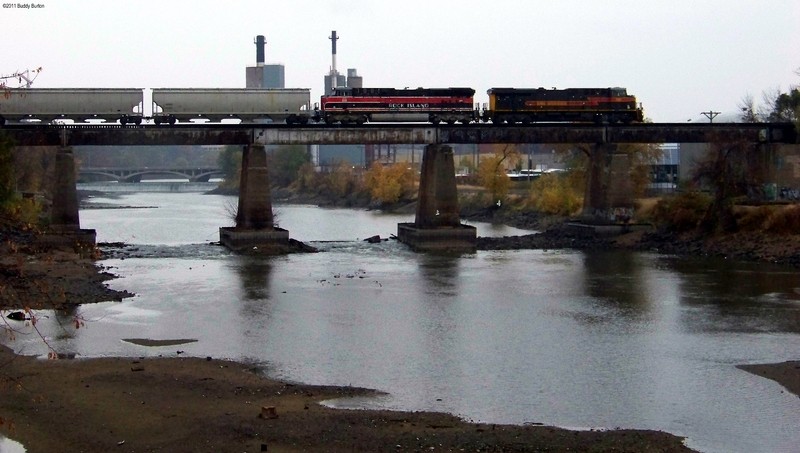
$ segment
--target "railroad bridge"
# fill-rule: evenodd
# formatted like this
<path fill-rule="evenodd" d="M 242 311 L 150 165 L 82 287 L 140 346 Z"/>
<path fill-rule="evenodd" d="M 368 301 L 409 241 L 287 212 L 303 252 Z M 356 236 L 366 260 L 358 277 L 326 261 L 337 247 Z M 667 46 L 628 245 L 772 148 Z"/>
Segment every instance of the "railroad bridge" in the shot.
<path fill-rule="evenodd" d="M 171 126 L 67 125 L 55 126 L 13 125 L 3 128 L 18 147 L 45 146 L 58 147 L 52 223 L 55 229 L 80 231 L 72 146 L 155 145 L 242 145 L 243 155 L 239 205 L 235 228 L 220 228 L 221 242 L 232 248 L 249 248 L 256 245 L 288 241 L 288 231 L 274 228 L 273 223 L 265 149 L 265 144 L 427 144 L 423 157 L 417 210 L 414 223 L 398 224 L 398 238 L 417 250 L 475 250 L 475 228 L 459 223 L 454 165 L 451 144 L 517 143 L 578 143 L 590 145 L 590 170 L 582 217 L 586 223 L 598 225 L 614 221 L 615 213 L 633 202 L 610 198 L 614 185 L 627 180 L 624 176 L 629 169 L 627 155 L 616 153 L 617 145 L 627 143 L 748 143 L 767 153 L 773 143 L 798 143 L 798 132 L 791 123 L 713 123 L 699 124 L 645 123 L 626 125 L 565 124 L 542 123 L 532 125 L 504 125 L 482 124 L 455 125 L 405 124 L 371 124 L 359 126 L 319 125 L 188 124 Z"/>
<path fill-rule="evenodd" d="M 221 124 L 180 124 L 172 126 L 68 125 L 6 125 L 1 129 L 14 140 L 17 146 L 108 146 L 131 145 L 239 145 L 262 144 L 436 144 L 440 145 L 498 143 L 586 143 L 590 144 L 747 142 L 757 144 L 780 143 L 797 143 L 798 133 L 792 123 L 643 123 L 624 125 L 600 125 L 573 123 L 540 123 L 529 125 L 504 125 L 482 124 L 455 125 L 405 124 L 369 124 L 358 126 L 324 125 L 291 126 L 287 125 Z"/>

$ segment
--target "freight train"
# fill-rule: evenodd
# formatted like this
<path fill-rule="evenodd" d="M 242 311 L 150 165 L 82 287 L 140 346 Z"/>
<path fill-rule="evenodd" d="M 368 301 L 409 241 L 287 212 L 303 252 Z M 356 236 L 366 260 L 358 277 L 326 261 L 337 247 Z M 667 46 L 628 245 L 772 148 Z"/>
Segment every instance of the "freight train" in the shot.
<path fill-rule="evenodd" d="M 152 117 L 144 116 L 144 90 L 136 88 L 116 89 L 73 88 L 69 89 L 10 89 L 0 103 L 0 125 L 11 122 L 71 120 L 77 122 L 97 120 L 139 125 L 146 119 L 158 124 L 172 124 L 200 119 L 218 122 L 224 119 L 237 119 L 244 123 L 273 123 L 304 124 L 311 122 L 323 122 L 327 124 L 362 124 L 370 122 L 403 122 L 454 123 L 488 122 L 503 124 L 556 122 L 630 123 L 643 121 L 643 113 L 634 96 L 627 94 L 626 88 L 590 88 L 550 89 L 491 88 L 487 92 L 490 102 L 482 108 L 473 103 L 475 91 L 471 88 L 423 88 L 405 89 L 383 88 L 338 88 L 321 97 L 319 105 L 311 107 L 309 89 L 191 89 L 157 88 L 152 90 Z"/>

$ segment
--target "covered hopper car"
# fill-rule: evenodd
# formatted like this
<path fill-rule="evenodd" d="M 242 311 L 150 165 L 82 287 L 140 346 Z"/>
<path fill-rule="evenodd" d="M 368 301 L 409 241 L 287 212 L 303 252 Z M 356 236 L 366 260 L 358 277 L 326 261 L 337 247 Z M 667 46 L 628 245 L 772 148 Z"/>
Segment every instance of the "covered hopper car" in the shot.
<path fill-rule="evenodd" d="M 42 122 L 51 122 L 55 120 L 73 120 L 77 122 L 92 120 L 119 121 L 123 124 L 130 123 L 140 124 L 142 120 L 142 106 L 143 92 L 141 88 L 54 88 L 40 89 L 20 88 L 18 89 L 9 89 L 6 97 L 0 98 L 0 126 L 7 121 L 14 122 L 38 120 Z"/>
<path fill-rule="evenodd" d="M 322 96 L 318 118 L 328 124 L 337 123 L 347 124 L 351 123 L 360 124 L 368 122 L 430 122 L 434 124 L 441 122 L 453 123 L 460 122 L 465 124 L 477 119 L 473 101 L 475 90 L 468 88 L 428 88 L 406 89 L 384 88 L 337 88 L 331 94 Z"/>
<path fill-rule="evenodd" d="M 310 89 L 205 89 L 159 88 L 152 91 L 153 117 L 146 117 L 141 113 L 144 102 L 144 90 L 136 88 L 123 89 L 95 88 L 38 89 L 9 89 L 7 97 L 0 97 L 0 125 L 11 122 L 70 120 L 79 123 L 91 120 L 100 120 L 125 124 L 141 124 L 144 119 L 152 119 L 157 124 L 204 119 L 216 121 L 235 117 L 245 123 L 256 122 L 286 122 L 290 124 L 307 124 L 314 113 L 310 107 Z"/>
<path fill-rule="evenodd" d="M 197 89 L 157 88 L 152 91 L 153 109 L 153 119 L 156 124 L 168 123 L 173 124 L 177 121 L 189 121 L 193 119 L 207 119 L 213 122 L 217 122 L 223 119 L 237 118 L 246 123 L 262 121 L 277 122 L 285 122 L 289 124 L 307 124 L 313 113 L 310 108 L 310 89 Z"/>
<path fill-rule="evenodd" d="M 487 91 L 489 98 L 489 107 L 483 111 L 483 120 L 495 123 L 507 123 L 560 122 L 565 121 L 576 122 L 619 123 L 643 122 L 643 113 L 634 96 L 628 95 L 625 88 L 588 88 L 546 89 L 492 88 Z"/>

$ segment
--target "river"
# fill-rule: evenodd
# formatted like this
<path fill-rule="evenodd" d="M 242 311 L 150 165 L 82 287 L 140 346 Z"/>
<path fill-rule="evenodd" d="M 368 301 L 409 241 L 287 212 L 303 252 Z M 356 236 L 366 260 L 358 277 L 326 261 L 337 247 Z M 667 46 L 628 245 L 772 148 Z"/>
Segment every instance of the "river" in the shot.
<path fill-rule="evenodd" d="M 123 209 L 81 209 L 81 226 L 97 230 L 98 241 L 134 243 L 142 257 L 101 261 L 120 277 L 109 286 L 137 294 L 121 302 L 84 305 L 77 312 L 87 323 L 77 331 L 62 315 L 48 312 L 38 325 L 59 352 L 72 352 L 80 357 L 176 355 L 210 356 L 254 363 L 271 377 L 314 384 L 349 385 L 385 390 L 386 396 L 329 402 L 333 406 L 446 411 L 474 421 L 517 424 L 536 423 L 579 429 L 618 427 L 661 430 L 687 437 L 687 446 L 706 452 L 794 452 L 800 443 L 800 400 L 774 382 L 737 369 L 737 364 L 770 363 L 800 358 L 800 282 L 794 269 L 721 260 L 679 258 L 646 253 L 554 250 L 483 251 L 458 257 L 414 253 L 394 240 L 369 245 L 362 238 L 396 234 L 396 223 L 414 220 L 412 216 L 347 209 L 326 209 L 310 206 L 276 205 L 278 222 L 292 237 L 320 248 L 321 253 L 271 257 L 237 256 L 216 245 L 219 226 L 231 226 L 230 212 L 236 198 L 195 193 L 127 193 L 92 199 L 95 205 Z M 19 335 L 9 346 L 24 354 L 45 354 L 44 345 L 33 336 Z M 194 339 L 199 341 L 177 346 L 147 347 L 125 342 L 125 338 Z M 503 236 L 528 232 L 475 222 L 480 236 Z"/>

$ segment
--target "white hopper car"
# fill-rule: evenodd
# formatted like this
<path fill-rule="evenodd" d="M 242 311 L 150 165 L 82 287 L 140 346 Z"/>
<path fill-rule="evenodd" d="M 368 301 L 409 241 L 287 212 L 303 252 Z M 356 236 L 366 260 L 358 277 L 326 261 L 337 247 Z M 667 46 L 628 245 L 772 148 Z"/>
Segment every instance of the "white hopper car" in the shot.
<path fill-rule="evenodd" d="M 44 123 L 60 120 L 72 120 L 78 123 L 90 120 L 101 120 L 123 124 L 141 124 L 143 120 L 151 119 L 157 124 L 204 119 L 216 122 L 230 118 L 240 119 L 243 123 L 260 122 L 285 122 L 291 124 L 307 124 L 314 114 L 310 106 L 310 89 L 214 89 L 198 88 L 190 89 L 160 88 L 152 90 L 152 117 L 143 116 L 144 90 L 136 88 L 75 88 L 37 89 L 9 89 L 7 97 L 0 95 L 0 123 L 38 120 Z"/>
<path fill-rule="evenodd" d="M 310 90 L 306 89 L 190 89 L 158 88 L 153 90 L 153 119 L 156 124 L 168 123 L 172 124 L 176 121 L 188 121 L 194 119 L 206 119 L 215 122 L 230 118 L 236 118 L 245 123 L 258 122 L 285 122 L 289 124 L 307 124 L 313 113 L 310 109 Z"/>
<path fill-rule="evenodd" d="M 109 121 L 119 121 L 123 124 L 130 123 L 140 124 L 142 120 L 141 108 L 144 90 L 135 88 L 61 88 L 31 89 L 21 88 L 7 90 L 7 96 L 0 96 L 0 126 L 6 121 L 13 122 L 39 120 L 44 123 L 56 120 L 67 119 L 79 122 L 95 119 Z"/>

